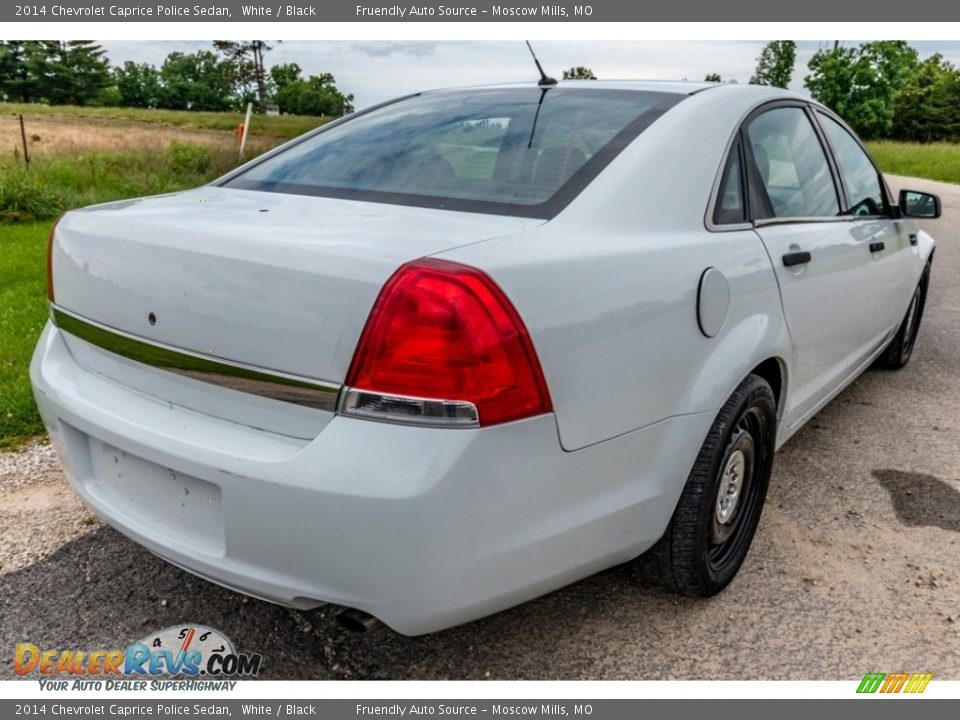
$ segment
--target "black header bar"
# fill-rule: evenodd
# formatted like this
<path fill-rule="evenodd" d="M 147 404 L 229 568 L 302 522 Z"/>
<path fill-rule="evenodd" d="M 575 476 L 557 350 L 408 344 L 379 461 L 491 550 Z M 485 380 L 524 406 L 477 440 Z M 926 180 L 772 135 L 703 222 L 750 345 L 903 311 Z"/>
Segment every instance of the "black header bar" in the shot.
<path fill-rule="evenodd" d="M 369 2 L 362 0 L 318 0 L 282 2 L 274 0 L 102 0 L 38 0 L 34 2 L 3 2 L 0 6 L 0 22 L 298 22 L 677 22 L 690 21 L 713 22 L 863 22 L 909 22 L 922 18 L 927 21 L 945 22 L 960 21 L 960 4 L 918 0 L 907 3 L 897 0 L 808 0 L 791 3 L 774 3 L 767 0 L 676 0 L 668 3 L 631 0 L 591 0 L 581 3 L 543 4 L 532 2 L 473 0 L 417 0 L 413 2 Z"/>

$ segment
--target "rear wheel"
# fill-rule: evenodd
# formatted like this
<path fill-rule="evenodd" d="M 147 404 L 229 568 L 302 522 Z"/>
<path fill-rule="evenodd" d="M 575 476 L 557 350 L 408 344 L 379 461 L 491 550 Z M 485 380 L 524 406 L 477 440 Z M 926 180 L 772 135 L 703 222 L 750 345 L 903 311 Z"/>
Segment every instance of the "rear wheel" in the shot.
<path fill-rule="evenodd" d="M 758 524 L 772 469 L 776 431 L 776 402 L 770 385 L 759 376 L 750 375 L 737 389 L 720 411 L 701 449 L 664 536 L 635 563 L 642 579 L 689 596 L 711 596 L 723 590 L 735 576 L 747 554 Z"/>
<path fill-rule="evenodd" d="M 886 349 L 877 359 L 874 364 L 878 368 L 895 370 L 904 367 L 910 360 L 916 341 L 923 314 L 929 281 L 930 265 L 928 264 L 925 268 L 912 297 L 906 313 L 896 334 Z"/>

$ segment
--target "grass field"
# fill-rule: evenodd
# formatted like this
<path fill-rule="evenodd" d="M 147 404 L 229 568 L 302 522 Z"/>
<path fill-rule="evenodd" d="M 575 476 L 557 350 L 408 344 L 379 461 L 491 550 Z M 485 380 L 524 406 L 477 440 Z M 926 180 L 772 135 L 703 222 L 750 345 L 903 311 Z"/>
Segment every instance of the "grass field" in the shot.
<path fill-rule="evenodd" d="M 8 117 L 23 114 L 29 126 L 29 121 L 55 118 L 75 123 L 88 122 L 122 122 L 200 130 L 228 131 L 232 133 L 244 119 L 244 113 L 223 113 L 131 108 L 110 108 L 59 106 L 51 106 L 39 104 L 0 103 L 0 116 Z M 331 118 L 286 115 L 280 116 L 264 116 L 254 115 L 250 130 L 251 134 L 273 136 L 289 139 L 295 137 L 327 121 Z"/>
<path fill-rule="evenodd" d="M 960 144 L 940 143 L 923 144 L 888 141 L 875 141 L 867 143 L 868 148 L 881 168 L 883 172 L 898 175 L 924 178 L 932 180 L 955 183 L 960 183 Z"/>
<path fill-rule="evenodd" d="M 45 282 L 45 252 L 48 223 L 36 223 L 0 227 L 0 333 L 0 449 L 13 447 L 26 439 L 43 431 L 35 409 L 28 378 L 28 366 L 32 351 L 47 316 Z"/>
<path fill-rule="evenodd" d="M 242 116 L 234 113 L 198 113 L 108 108 L 79 108 L 0 104 L 0 448 L 12 448 L 42 431 L 29 386 L 28 362 L 46 317 L 45 264 L 46 241 L 52 219 L 63 210 L 100 202 L 179 190 L 204 184 L 235 166 L 238 160 L 234 131 Z M 879 141 L 868 145 L 885 172 L 960 183 L 960 145 L 917 145 Z M 279 117 L 254 117 L 248 158 L 325 122 L 324 118 Z M 23 167 L 17 114 L 24 113 L 32 162 L 29 172 Z"/>
<path fill-rule="evenodd" d="M 113 200 L 175 191 L 202 185 L 235 167 L 239 161 L 235 127 L 242 119 L 239 114 L 199 113 L 0 104 L 0 449 L 11 449 L 43 430 L 30 391 L 28 372 L 29 359 L 46 317 L 45 248 L 51 222 L 62 210 Z M 252 123 L 246 157 L 252 157 L 326 121 L 322 118 L 257 116 Z M 24 169 L 18 114 L 24 113 L 32 165 Z"/>

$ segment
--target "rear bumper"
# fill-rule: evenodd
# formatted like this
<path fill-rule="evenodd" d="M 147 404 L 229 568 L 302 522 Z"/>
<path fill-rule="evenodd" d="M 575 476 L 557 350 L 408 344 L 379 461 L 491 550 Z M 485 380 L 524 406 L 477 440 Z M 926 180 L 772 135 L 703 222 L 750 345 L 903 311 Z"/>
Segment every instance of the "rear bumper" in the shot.
<path fill-rule="evenodd" d="M 426 429 L 333 416 L 312 441 L 287 437 L 190 410 L 121 385 L 81 365 L 67 347 L 61 330 L 47 325 L 30 368 L 39 409 L 74 490 L 107 522 L 151 551 L 177 565 L 220 584 L 268 600 L 305 609 L 325 601 L 363 609 L 405 635 L 432 632 L 510 607 L 638 555 L 661 536 L 711 419 L 705 415 L 681 416 L 570 454 L 561 449 L 553 415 L 482 429 Z"/>

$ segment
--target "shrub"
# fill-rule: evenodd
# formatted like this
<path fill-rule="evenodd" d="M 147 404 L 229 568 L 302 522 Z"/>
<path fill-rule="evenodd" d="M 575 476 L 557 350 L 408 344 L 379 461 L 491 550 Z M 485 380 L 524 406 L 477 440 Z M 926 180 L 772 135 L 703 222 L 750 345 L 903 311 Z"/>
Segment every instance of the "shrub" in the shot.
<path fill-rule="evenodd" d="M 62 197 L 25 171 L 17 170 L 0 173 L 0 222 L 25 222 L 45 220 L 55 217 L 64 209 L 65 203 Z"/>
<path fill-rule="evenodd" d="M 175 141 L 170 144 L 170 158 L 172 167 L 176 172 L 191 175 L 204 175 L 210 171 L 214 161 L 214 154 L 209 146 Z"/>

